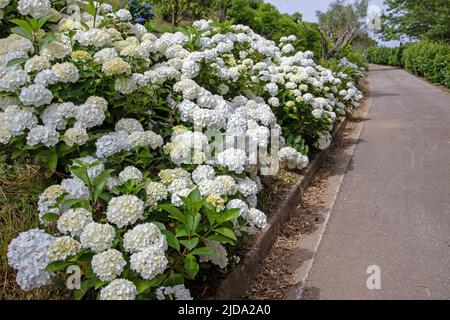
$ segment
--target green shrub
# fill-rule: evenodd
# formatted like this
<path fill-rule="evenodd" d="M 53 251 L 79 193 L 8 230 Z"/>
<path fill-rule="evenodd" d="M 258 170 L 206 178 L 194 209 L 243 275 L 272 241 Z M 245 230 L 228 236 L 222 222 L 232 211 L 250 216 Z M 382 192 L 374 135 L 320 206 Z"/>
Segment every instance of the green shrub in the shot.
<path fill-rule="evenodd" d="M 432 82 L 442 84 L 450 87 L 450 44 L 432 42 L 427 40 L 424 40 L 419 42 L 396 48 L 374 47 L 368 49 L 367 56 L 369 62 L 379 64 L 398 66 L 404 67 L 407 70 L 417 75 L 422 76 Z"/>

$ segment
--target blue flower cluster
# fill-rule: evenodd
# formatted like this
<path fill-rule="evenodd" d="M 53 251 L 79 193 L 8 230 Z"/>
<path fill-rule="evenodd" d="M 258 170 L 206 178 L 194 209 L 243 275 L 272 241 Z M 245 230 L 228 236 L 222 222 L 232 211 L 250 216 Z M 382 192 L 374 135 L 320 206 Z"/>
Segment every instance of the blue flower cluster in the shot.
<path fill-rule="evenodd" d="M 141 24 L 142 24 L 154 18 L 155 14 L 151 11 L 152 7 L 152 5 L 142 3 L 142 0 L 128 0 L 128 8 L 133 17 L 135 22 Z"/>

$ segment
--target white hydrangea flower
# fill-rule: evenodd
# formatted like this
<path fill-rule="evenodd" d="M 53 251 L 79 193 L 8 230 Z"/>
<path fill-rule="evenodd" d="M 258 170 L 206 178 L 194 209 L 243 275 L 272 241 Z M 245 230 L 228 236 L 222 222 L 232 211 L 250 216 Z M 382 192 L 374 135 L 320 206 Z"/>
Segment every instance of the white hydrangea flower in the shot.
<path fill-rule="evenodd" d="M 102 65 L 102 69 L 105 74 L 109 76 L 118 75 L 127 75 L 131 73 L 131 67 L 126 61 L 121 58 L 117 57 L 118 58 L 113 58 L 104 62 Z"/>
<path fill-rule="evenodd" d="M 81 45 L 86 46 L 94 46 L 100 48 L 112 44 L 112 40 L 110 34 L 106 31 L 102 29 L 92 28 L 86 31 L 78 31 L 75 36 L 75 40 L 77 40 Z M 94 59 L 96 58 L 94 55 Z"/>
<path fill-rule="evenodd" d="M 155 133 L 151 131 L 133 131 L 128 137 L 128 144 L 129 144 L 131 148 L 140 147 L 144 147 L 148 146 L 152 148 L 153 149 L 155 149 L 162 146 L 163 144 L 163 138 Z"/>
<path fill-rule="evenodd" d="M 175 178 L 177 179 L 173 179 L 169 185 L 167 187 L 167 191 L 172 194 L 182 189 L 189 188 L 192 184 L 191 180 L 186 178 Z"/>
<path fill-rule="evenodd" d="M 127 167 L 119 173 L 119 179 L 122 184 L 123 184 L 130 180 L 133 180 L 138 183 L 142 181 L 143 177 L 143 175 L 141 171 L 135 167 L 133 166 L 129 166 Z"/>
<path fill-rule="evenodd" d="M 200 262 L 210 262 L 218 266 L 222 269 L 226 268 L 228 264 L 229 261 L 227 256 L 227 252 L 224 246 L 218 242 L 205 239 L 204 242 L 205 246 L 215 249 L 213 255 L 205 256 L 200 256 L 199 259 Z"/>
<path fill-rule="evenodd" d="M 94 104 L 86 104 L 86 103 L 77 107 L 75 111 L 75 118 L 77 121 L 74 127 L 88 129 L 103 124 L 106 117 L 104 112 L 101 108 Z"/>
<path fill-rule="evenodd" d="M 118 197 L 112 198 L 108 205 L 106 214 L 108 221 L 116 225 L 120 228 L 134 223 L 138 220 L 143 218 L 144 207 L 144 203 L 140 199 L 135 196 L 131 195 L 125 195 Z"/>
<path fill-rule="evenodd" d="M 258 188 L 256 182 L 251 179 L 247 177 L 244 179 L 238 179 L 238 190 L 243 196 L 247 197 L 252 195 L 256 195 L 257 193 Z"/>
<path fill-rule="evenodd" d="M 28 74 L 24 71 L 20 69 L 16 69 L 6 68 L 7 72 L 3 73 L 2 75 L 2 71 L 0 66 L 0 91 L 13 92 L 15 91 L 30 81 L 30 78 Z"/>
<path fill-rule="evenodd" d="M 162 183 L 166 185 L 170 184 L 174 179 L 182 178 L 189 179 L 191 178 L 191 174 L 187 171 L 181 168 L 177 168 L 173 169 L 167 169 L 161 170 L 158 174 L 159 178 L 160 178 Z"/>
<path fill-rule="evenodd" d="M 33 229 L 26 232 L 21 233 L 11 241 L 8 247 L 7 257 L 9 265 L 18 271 L 16 279 L 17 283 L 23 290 L 27 291 L 46 285 L 50 283 L 50 274 L 44 270 L 47 267 L 48 263 L 47 251 L 54 238 L 50 235 L 39 229 Z"/>
<path fill-rule="evenodd" d="M 72 256 L 78 253 L 81 248 L 81 244 L 76 240 L 69 236 L 63 236 L 54 239 L 51 243 L 48 249 L 47 253 L 49 262 L 60 261 L 64 261 L 67 257 Z"/>
<path fill-rule="evenodd" d="M 41 86 L 46 87 L 50 85 L 55 84 L 58 80 L 58 79 L 55 73 L 50 69 L 46 69 L 41 71 L 35 76 L 34 83 Z"/>
<path fill-rule="evenodd" d="M 65 179 L 61 181 L 61 185 L 64 190 L 68 194 L 66 197 L 67 200 L 74 199 L 81 199 L 88 200 L 90 196 L 90 192 L 88 187 L 86 186 L 82 180 L 77 177 L 74 177 L 69 179 Z"/>
<path fill-rule="evenodd" d="M 29 73 L 34 71 L 38 72 L 51 67 L 51 64 L 47 57 L 43 56 L 36 55 L 27 60 L 24 66 L 24 70 Z"/>
<path fill-rule="evenodd" d="M 101 64 L 105 63 L 105 62 L 113 59 L 119 57 L 118 53 L 117 52 L 114 48 L 105 48 L 98 51 L 96 52 L 93 57 L 94 61 L 95 61 Z"/>
<path fill-rule="evenodd" d="M 77 145 L 81 146 L 86 144 L 89 140 L 89 136 L 85 128 L 69 128 L 64 134 L 63 141 L 69 146 Z"/>
<path fill-rule="evenodd" d="M 314 143 L 314 147 L 318 148 L 319 150 L 323 150 L 327 149 L 330 145 L 332 140 L 332 137 L 330 133 L 329 132 L 325 132 L 320 134 L 320 138 Z"/>
<path fill-rule="evenodd" d="M 30 14 L 33 18 L 38 19 L 42 18 L 49 15 L 51 7 L 51 4 L 49 0 L 19 0 L 17 8 L 21 15 L 25 16 Z"/>
<path fill-rule="evenodd" d="M 79 78 L 79 72 L 76 66 L 73 64 L 69 62 L 64 62 L 62 63 L 58 63 L 53 65 L 51 69 L 51 70 L 56 76 L 58 80 L 59 81 L 65 83 L 69 83 L 67 82 L 73 83 L 77 82 Z"/>
<path fill-rule="evenodd" d="M 2 9 L 6 7 L 10 2 L 10 0 L 0 0 L 0 9 Z"/>
<path fill-rule="evenodd" d="M 196 169 L 192 172 L 192 178 L 196 185 L 197 184 L 206 180 L 211 180 L 215 178 L 215 172 L 213 167 L 209 165 L 198 165 Z"/>
<path fill-rule="evenodd" d="M 74 209 L 70 209 L 62 214 L 59 218 L 57 222 L 57 229 L 63 234 L 69 234 L 74 237 L 79 237 L 86 226 L 93 221 L 92 213 L 83 208 L 78 208 Z"/>
<path fill-rule="evenodd" d="M 53 95 L 51 91 L 41 85 L 36 84 L 28 86 L 22 89 L 19 97 L 21 101 L 24 105 L 41 106 L 41 105 L 50 104 L 53 98 Z"/>
<path fill-rule="evenodd" d="M 231 171 L 233 171 L 239 174 L 243 172 L 245 169 L 244 167 L 247 161 L 247 157 L 245 151 L 244 151 L 240 149 L 227 149 L 217 155 L 217 160 L 219 164 L 226 167 Z"/>
<path fill-rule="evenodd" d="M 139 132 L 143 132 L 144 130 L 142 126 L 138 120 L 130 118 L 122 118 L 116 123 L 115 127 L 115 131 L 119 132 L 120 131 L 124 131 L 130 134 L 137 131 Z"/>
<path fill-rule="evenodd" d="M 116 79 L 114 89 L 119 92 L 123 94 L 129 94 L 135 91 L 138 87 L 136 81 L 131 77 L 127 78 L 120 78 Z"/>
<path fill-rule="evenodd" d="M 238 215 L 242 217 L 245 219 L 247 216 L 249 212 L 249 208 L 247 204 L 242 200 L 238 199 L 233 199 L 229 201 L 226 206 L 227 209 L 240 209 L 240 215 Z"/>
<path fill-rule="evenodd" d="M 129 11 L 125 9 L 119 9 L 115 14 L 120 21 L 130 21 L 132 19 L 132 15 L 131 15 L 130 11 Z"/>
<path fill-rule="evenodd" d="M 130 269 L 140 274 L 142 278 L 146 280 L 150 280 L 160 274 L 164 272 L 167 266 L 168 262 L 163 250 L 156 247 L 148 247 L 141 251 L 135 253 L 131 255 L 130 260 Z"/>
<path fill-rule="evenodd" d="M 250 226 L 254 226 L 262 229 L 263 228 L 267 225 L 267 218 L 265 214 L 261 211 L 255 208 L 251 208 L 249 211 L 246 219 Z"/>
<path fill-rule="evenodd" d="M 155 247 L 165 252 L 168 248 L 166 238 L 155 224 L 151 223 L 144 223 L 136 226 L 132 229 L 126 232 L 123 238 L 123 244 L 126 251 L 130 253 L 133 253 L 144 250 L 146 248 L 151 247 Z"/>
<path fill-rule="evenodd" d="M 218 176 L 214 179 L 215 189 L 214 187 L 215 192 L 212 192 L 221 195 L 234 195 L 238 191 L 237 184 L 234 178 L 228 175 L 220 175 L 222 176 Z"/>
<path fill-rule="evenodd" d="M 104 112 L 106 112 L 108 107 L 108 102 L 102 97 L 95 96 L 91 96 L 86 99 L 85 104 L 90 105 L 94 105 L 101 109 Z"/>
<path fill-rule="evenodd" d="M 55 130 L 46 126 L 34 126 L 29 132 L 27 136 L 27 145 L 32 146 L 34 146 L 40 143 L 44 144 L 45 146 L 50 147 L 56 145 L 59 141 L 59 133 Z"/>
<path fill-rule="evenodd" d="M 135 286 L 131 281 L 124 279 L 115 279 L 106 286 L 101 289 L 100 294 L 100 300 L 134 300 L 137 294 L 137 290 Z"/>
<path fill-rule="evenodd" d="M 108 250 L 95 254 L 92 259 L 91 265 L 93 271 L 101 281 L 111 281 L 121 274 L 126 264 L 126 262 L 121 253 L 121 252 L 115 249 L 108 249 Z"/>
<path fill-rule="evenodd" d="M 122 131 L 120 132 L 114 132 L 103 136 L 99 138 L 95 144 L 97 149 L 96 152 L 97 157 L 101 158 L 105 158 L 111 156 L 124 150 L 128 148 L 129 144 L 128 143 L 128 134 Z"/>
<path fill-rule="evenodd" d="M 91 222 L 84 228 L 80 236 L 80 240 L 82 247 L 90 249 L 96 253 L 99 253 L 112 247 L 113 241 L 115 237 L 115 231 L 114 227 L 108 224 L 102 224 L 94 222 Z"/>
<path fill-rule="evenodd" d="M 155 182 L 151 181 L 145 185 L 145 190 L 147 195 L 146 204 L 147 206 L 152 207 L 156 206 L 159 200 L 160 201 L 166 199 L 168 195 L 167 189 L 165 185 L 159 182 Z"/>
<path fill-rule="evenodd" d="M 156 296 L 158 300 L 193 300 L 189 290 L 186 288 L 184 284 L 179 284 L 181 285 L 176 285 L 172 287 L 159 287 L 155 292 Z"/>

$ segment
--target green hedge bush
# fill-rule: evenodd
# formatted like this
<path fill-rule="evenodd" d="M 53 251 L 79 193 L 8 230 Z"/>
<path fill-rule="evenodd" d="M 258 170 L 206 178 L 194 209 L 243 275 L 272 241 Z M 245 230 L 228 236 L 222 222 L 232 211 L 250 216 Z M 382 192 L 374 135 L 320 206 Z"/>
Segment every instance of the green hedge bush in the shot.
<path fill-rule="evenodd" d="M 450 88 L 450 44 L 438 43 L 424 40 L 419 42 L 396 48 L 374 47 L 368 49 L 367 56 L 369 62 L 379 64 L 398 66 L 403 67 L 409 71 L 417 75 L 422 76 L 433 82 L 445 85 Z"/>

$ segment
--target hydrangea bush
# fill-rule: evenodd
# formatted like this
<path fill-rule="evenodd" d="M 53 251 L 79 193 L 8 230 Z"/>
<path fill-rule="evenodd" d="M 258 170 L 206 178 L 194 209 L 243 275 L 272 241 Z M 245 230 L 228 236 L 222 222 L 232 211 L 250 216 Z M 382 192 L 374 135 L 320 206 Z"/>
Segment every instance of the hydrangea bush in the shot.
<path fill-rule="evenodd" d="M 249 27 L 203 20 L 195 22 L 187 35 L 180 32 L 156 36 L 134 21 L 129 11 L 121 9 L 116 12 L 106 3 L 71 1 L 72 11 L 62 10 L 50 21 L 55 14 L 48 0 L 19 0 L 16 10 L 24 16 L 11 22 L 17 25 L 8 37 L 0 40 L 0 143 L 8 145 L 14 157 L 33 154 L 45 164 L 50 174 L 58 168 L 71 175 L 42 192 L 37 205 L 42 228 L 23 232 L 11 242 L 8 252 L 8 263 L 18 271 L 17 282 L 23 290 L 29 290 L 48 284 L 64 276 L 68 266 L 78 266 L 81 271 L 81 285 L 74 292 L 74 298 L 80 299 L 87 295 L 101 299 L 191 299 L 190 291 L 185 287 L 186 280 L 195 280 L 203 263 L 225 269 L 233 262 L 228 250 L 242 238 L 255 233 L 267 225 L 266 215 L 257 208 L 257 195 L 261 189 L 260 168 L 276 158 L 292 169 L 301 169 L 308 165 L 308 146 L 324 149 L 330 145 L 333 125 L 348 107 L 358 107 L 362 95 L 344 74 L 339 75 L 316 64 L 310 52 L 296 52 L 294 36 L 284 37 L 278 44 L 255 34 Z M 259 148 L 266 149 L 275 144 L 282 146 L 278 153 L 259 156 L 256 161 L 245 150 L 250 141 Z M 225 135 L 226 142 L 244 137 L 244 149 L 228 142 L 223 150 L 217 148 L 215 138 L 207 134 L 212 130 Z M 272 136 L 273 130 L 282 131 L 285 137 Z"/>

